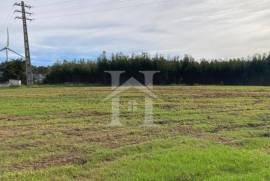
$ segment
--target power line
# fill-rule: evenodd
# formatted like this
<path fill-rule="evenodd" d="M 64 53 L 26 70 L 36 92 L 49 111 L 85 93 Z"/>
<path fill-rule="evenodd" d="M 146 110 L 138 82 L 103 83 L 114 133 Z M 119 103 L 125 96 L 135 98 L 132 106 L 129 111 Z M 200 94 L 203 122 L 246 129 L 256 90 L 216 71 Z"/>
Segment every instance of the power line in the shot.
<path fill-rule="evenodd" d="M 63 1 L 51 2 L 43 4 L 36 4 L 38 5 L 34 7 L 36 8 L 47 7 L 51 6 L 58 5 L 58 4 L 62 6 L 64 3 L 72 3 L 70 2 L 74 3 L 78 3 L 78 0 L 77 1 L 71 0 L 65 0 Z M 120 3 L 128 2 L 133 1 L 137 1 L 135 0 L 118 0 L 116 1 L 120 1 Z M 103 2 L 109 1 L 111 0 L 99 0 L 98 4 L 105 3 Z M 85 2 L 87 2 L 86 0 Z"/>
<path fill-rule="evenodd" d="M 10 23 L 12 18 L 13 12 L 14 7 L 12 6 L 8 12 L 8 13 L 4 22 L 6 23 L 4 23 L 6 27 L 3 28 L 7 28 L 9 24 Z"/>
<path fill-rule="evenodd" d="M 63 3 L 65 3 L 76 2 L 73 0 L 63 0 L 65 1 L 52 2 L 43 4 L 39 4 L 36 6 L 34 7 L 37 8 L 42 7 L 46 7 L 53 6 L 59 4 L 63 5 Z"/>
<path fill-rule="evenodd" d="M 65 14 L 53 16 L 46 16 L 37 18 L 43 20 L 41 19 L 53 18 L 57 18 L 71 16 L 75 16 L 87 14 L 103 12 L 109 12 L 121 9 L 137 7 L 142 6 L 149 5 L 153 4 L 153 1 L 150 2 L 137 4 L 133 5 L 125 6 L 114 8 L 110 8 L 99 10 L 93 11 L 95 10 L 89 11 L 77 12 L 75 13 Z M 168 1 L 163 0 L 162 4 L 163 3 L 167 3 Z"/>
<path fill-rule="evenodd" d="M 59 9 L 61 11 L 57 11 L 57 13 L 62 11 L 65 10 L 72 10 L 70 11 L 74 12 L 74 4 L 61 4 L 61 6 L 59 7 L 56 6 L 55 8 L 53 7 L 53 10 L 55 10 Z M 109 4 L 105 3 L 107 4 L 104 3 L 109 0 L 103 0 L 104 1 L 100 1 L 97 3 L 92 4 L 92 6 L 97 6 L 98 4 L 98 6 L 102 5 L 103 8 L 104 6 Z M 137 1 L 135 0 L 130 0 L 128 1 L 120 1 L 119 4 L 122 4 L 133 1 Z M 45 8 L 43 7 L 45 6 L 40 6 L 39 9 L 39 15 L 40 13 L 41 15 L 40 11 L 41 12 L 40 10 L 43 10 L 40 8 Z M 52 9 L 49 10 L 51 15 L 52 13 L 53 15 L 54 11 L 52 11 Z M 50 16 L 48 17 L 59 16 L 63 16 L 60 14 L 61 15 L 55 14 L 57 15 Z M 46 15 L 48 14 L 48 12 L 47 14 L 48 10 L 47 8 L 46 11 L 44 14 L 46 13 Z M 79 5 L 81 4 L 77 4 L 75 5 Z M 45 16 L 41 17 L 42 18 Z M 46 5 L 45 7 L 46 8 Z"/>

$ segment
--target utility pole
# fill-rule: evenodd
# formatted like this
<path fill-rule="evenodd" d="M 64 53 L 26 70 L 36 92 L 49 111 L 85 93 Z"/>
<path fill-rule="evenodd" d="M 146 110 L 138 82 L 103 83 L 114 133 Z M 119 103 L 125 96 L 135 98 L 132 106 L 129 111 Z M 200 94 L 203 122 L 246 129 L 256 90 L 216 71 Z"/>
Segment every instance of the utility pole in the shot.
<path fill-rule="evenodd" d="M 20 13 L 23 15 L 19 16 L 18 16 L 14 19 L 21 19 L 23 24 L 24 43 L 25 52 L 25 56 L 26 72 L 27 85 L 33 85 L 33 78 L 31 62 L 30 50 L 29 43 L 28 34 L 27 25 L 27 21 L 32 21 L 33 19 L 27 17 L 27 15 L 32 15 L 32 13 L 26 11 L 26 8 L 31 10 L 32 6 L 25 4 L 24 1 L 19 2 L 21 3 L 15 3 L 14 6 L 18 6 L 21 7 L 21 10 L 15 10 L 14 13 Z"/>

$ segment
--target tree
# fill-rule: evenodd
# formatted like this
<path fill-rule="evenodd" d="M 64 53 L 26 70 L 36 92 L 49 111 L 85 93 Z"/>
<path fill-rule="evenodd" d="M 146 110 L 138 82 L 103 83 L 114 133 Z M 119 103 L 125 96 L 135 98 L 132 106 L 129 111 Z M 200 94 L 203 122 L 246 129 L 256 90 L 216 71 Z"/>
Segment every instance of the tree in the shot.
<path fill-rule="evenodd" d="M 23 82 L 21 83 L 26 83 L 25 68 L 25 62 L 20 60 L 14 60 L 2 64 L 2 70 L 3 72 L 2 81 L 7 81 L 11 79 L 20 80 Z"/>

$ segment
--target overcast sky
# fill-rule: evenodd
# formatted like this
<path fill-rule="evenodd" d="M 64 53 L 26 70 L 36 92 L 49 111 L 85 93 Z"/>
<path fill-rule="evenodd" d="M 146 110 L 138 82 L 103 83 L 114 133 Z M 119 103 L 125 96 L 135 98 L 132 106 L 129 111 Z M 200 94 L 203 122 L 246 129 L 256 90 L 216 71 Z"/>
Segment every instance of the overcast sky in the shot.
<path fill-rule="evenodd" d="M 28 0 L 27 2 L 33 5 L 33 9 L 35 21 L 29 23 L 29 35 L 33 65 L 50 65 L 58 59 L 96 58 L 104 49 L 107 53 L 116 52 L 122 52 L 128 54 L 133 53 L 148 52 L 153 54 L 158 53 L 171 56 L 189 54 L 196 58 L 218 58 L 245 57 L 258 53 L 268 53 L 270 49 L 270 0 L 90 0 Z M 12 4 L 16 1 L 12 0 L 1 0 L 0 5 L 0 46 L 3 47 L 6 40 L 6 27 L 8 24 L 10 31 L 10 47 L 18 52 L 23 53 L 23 38 L 21 21 L 13 19 L 12 10 Z M 0 56 L 2 62 L 4 59 L 4 55 L 2 52 Z"/>

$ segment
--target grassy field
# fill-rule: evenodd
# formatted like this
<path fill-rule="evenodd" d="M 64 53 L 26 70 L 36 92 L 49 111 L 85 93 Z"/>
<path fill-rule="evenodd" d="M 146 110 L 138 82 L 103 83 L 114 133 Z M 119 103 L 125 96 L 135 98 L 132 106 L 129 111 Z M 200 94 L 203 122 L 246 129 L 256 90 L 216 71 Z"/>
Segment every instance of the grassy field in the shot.
<path fill-rule="evenodd" d="M 150 127 L 141 127 L 144 116 L 143 94 L 131 89 L 124 93 L 121 99 L 121 120 L 125 127 L 112 127 L 108 126 L 111 120 L 111 102 L 102 100 L 111 93 L 111 88 L 82 86 L 74 87 L 66 87 L 48 86 L 46 87 L 0 89 L 0 180 L 136 180 L 140 181 L 161 180 L 181 181 L 188 180 L 270 180 L 270 87 L 241 87 L 209 86 L 173 86 L 155 87 L 155 93 L 159 98 L 154 101 L 155 125 Z M 137 109 L 134 113 L 128 109 L 129 100 L 137 101 Z"/>

